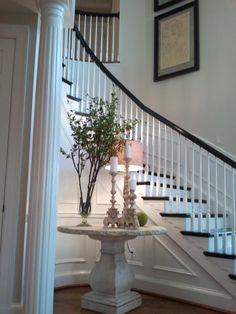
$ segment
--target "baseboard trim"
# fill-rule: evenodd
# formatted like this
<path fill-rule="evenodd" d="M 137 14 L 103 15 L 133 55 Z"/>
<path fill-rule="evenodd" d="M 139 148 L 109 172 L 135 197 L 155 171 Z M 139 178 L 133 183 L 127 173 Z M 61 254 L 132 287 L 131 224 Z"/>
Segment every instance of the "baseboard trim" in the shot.
<path fill-rule="evenodd" d="M 91 271 L 89 270 L 85 270 L 87 271 L 68 271 L 57 273 L 55 277 L 54 284 L 54 288 L 56 289 L 61 287 L 79 285 L 85 285 L 89 283 L 89 276 Z"/>
<path fill-rule="evenodd" d="M 156 278 L 145 276 L 139 274 L 135 276 L 135 283 L 134 288 L 138 290 L 143 291 L 150 293 L 154 293 L 168 298 L 173 298 L 185 302 L 197 305 L 202 306 L 204 303 L 204 306 L 216 310 L 224 311 L 226 313 L 235 313 L 236 304 L 236 300 L 234 299 L 228 294 L 221 291 L 211 289 L 202 287 L 198 287 L 184 283 L 176 282 L 165 279 Z M 211 305 L 214 304 L 214 307 Z"/>

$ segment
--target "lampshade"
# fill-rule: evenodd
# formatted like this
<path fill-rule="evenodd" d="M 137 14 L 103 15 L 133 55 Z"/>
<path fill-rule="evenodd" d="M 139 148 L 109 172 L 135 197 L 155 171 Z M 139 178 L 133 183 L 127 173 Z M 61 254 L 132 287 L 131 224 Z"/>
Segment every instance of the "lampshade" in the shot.
<path fill-rule="evenodd" d="M 127 141 L 131 146 L 131 160 L 129 166 L 129 171 L 139 171 L 143 169 L 143 154 L 142 145 L 140 142 L 132 140 Z M 124 158 L 124 150 L 122 150 L 122 151 L 118 153 L 118 165 L 117 170 L 120 172 L 124 172 L 125 166 L 124 168 L 125 163 Z M 107 165 L 106 164 L 105 169 L 110 170 L 110 165 Z"/>

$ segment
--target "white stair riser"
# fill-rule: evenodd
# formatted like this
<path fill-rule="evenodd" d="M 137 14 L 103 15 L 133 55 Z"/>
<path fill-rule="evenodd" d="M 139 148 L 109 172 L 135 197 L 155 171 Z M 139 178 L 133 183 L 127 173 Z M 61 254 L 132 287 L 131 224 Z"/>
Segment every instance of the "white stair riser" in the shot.
<path fill-rule="evenodd" d="M 189 191 L 180 190 L 167 188 L 160 187 L 149 185 L 142 185 L 138 187 L 142 187 L 141 186 L 145 187 L 145 189 L 143 189 L 143 195 L 148 196 L 174 196 L 172 197 L 178 196 L 183 197 L 187 195 L 188 198 L 192 197 L 191 196 L 191 192 Z"/>
<path fill-rule="evenodd" d="M 160 186 L 161 183 L 170 184 L 171 182 L 170 178 L 166 178 L 153 176 L 149 175 L 145 176 L 147 175 L 140 173 L 142 174 L 137 174 L 138 181 L 146 181 L 151 182 L 153 180 L 154 182 L 158 182 Z M 173 184 L 175 184 L 175 179 L 173 179 Z"/>
<path fill-rule="evenodd" d="M 206 259 L 207 259 L 213 263 L 219 266 L 220 269 L 225 271 L 226 272 L 226 276 L 231 273 L 236 273 L 236 260 L 234 259 L 229 259 L 214 257 L 207 257 L 206 255 Z"/>
<path fill-rule="evenodd" d="M 199 230 L 199 227 L 200 223 L 198 218 L 196 217 L 195 216 L 193 223 L 193 229 L 191 229 L 191 218 L 186 218 L 185 221 L 185 230 L 188 231 L 194 231 L 198 232 L 204 231 L 205 233 L 207 222 L 207 220 L 204 216 L 201 220 L 201 229 L 203 230 Z M 209 220 L 209 222 L 210 230 L 214 230 L 215 226 L 215 218 L 213 217 L 212 216 Z M 222 228 L 223 226 L 223 221 L 222 217 L 219 217 L 218 220 L 218 224 L 219 228 Z"/>
<path fill-rule="evenodd" d="M 232 239 L 231 235 L 227 235 L 226 238 L 226 244 L 227 254 L 232 254 L 232 249 L 231 251 L 232 246 L 232 242 L 231 238 Z M 222 251 L 223 247 L 223 237 L 222 235 L 218 237 L 218 250 L 221 251 Z M 214 244 L 214 237 L 212 237 L 209 243 L 209 250 L 210 252 L 214 252 L 215 251 Z"/>
<path fill-rule="evenodd" d="M 188 202 L 185 204 L 184 202 L 180 202 L 179 200 L 179 208 L 177 202 L 178 201 L 174 201 L 170 200 L 171 201 L 165 201 L 165 212 L 167 213 L 171 212 L 182 213 L 191 213 L 192 209 L 192 203 Z M 199 209 L 199 203 L 194 203 L 194 212 L 197 213 L 198 213 Z M 206 204 L 202 204 L 202 212 L 205 212 L 206 210 Z"/>

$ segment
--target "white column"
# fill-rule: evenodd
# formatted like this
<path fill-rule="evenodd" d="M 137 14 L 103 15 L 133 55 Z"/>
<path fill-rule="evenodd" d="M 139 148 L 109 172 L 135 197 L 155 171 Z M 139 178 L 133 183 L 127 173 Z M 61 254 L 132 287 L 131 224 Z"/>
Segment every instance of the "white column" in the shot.
<path fill-rule="evenodd" d="M 34 131 L 32 161 L 32 173 L 31 177 L 29 209 L 27 243 L 26 261 L 25 278 L 24 313 L 31 314 L 49 314 L 53 313 L 53 302 L 56 232 L 57 197 L 58 191 L 59 145 L 60 123 L 60 92 L 62 72 L 62 37 L 63 19 L 66 1 L 60 0 L 40 0 L 39 3 L 41 11 L 41 27 L 38 70 L 36 100 L 36 104 L 34 122 Z"/>

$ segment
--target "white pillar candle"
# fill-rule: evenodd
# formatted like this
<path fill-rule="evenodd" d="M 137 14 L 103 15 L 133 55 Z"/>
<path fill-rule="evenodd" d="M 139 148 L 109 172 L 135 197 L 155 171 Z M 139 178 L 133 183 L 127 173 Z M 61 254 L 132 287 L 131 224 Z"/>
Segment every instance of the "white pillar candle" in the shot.
<path fill-rule="evenodd" d="M 118 158 L 114 156 L 110 158 L 110 171 L 113 173 L 117 173 L 118 162 Z"/>
<path fill-rule="evenodd" d="M 132 178 L 134 179 L 130 179 L 129 182 L 129 188 L 131 191 L 135 191 L 136 189 L 136 179 Z"/>
<path fill-rule="evenodd" d="M 131 144 L 127 143 L 125 144 L 124 153 L 124 158 L 128 158 L 131 159 Z"/>

